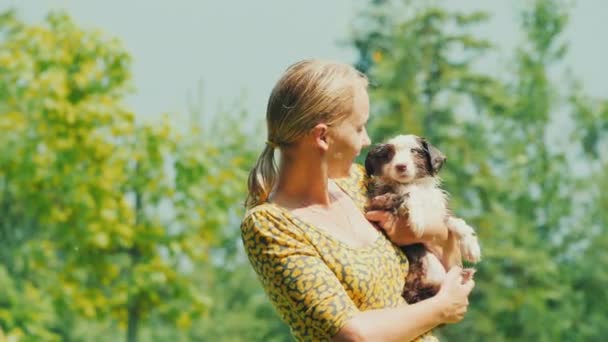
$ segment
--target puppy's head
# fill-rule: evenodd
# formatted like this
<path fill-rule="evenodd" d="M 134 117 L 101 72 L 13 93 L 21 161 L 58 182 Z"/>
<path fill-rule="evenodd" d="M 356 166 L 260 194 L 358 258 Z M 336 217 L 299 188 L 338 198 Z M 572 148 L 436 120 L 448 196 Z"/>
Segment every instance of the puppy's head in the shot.
<path fill-rule="evenodd" d="M 365 163 L 366 171 L 369 176 L 379 176 L 391 179 L 400 183 L 407 183 L 427 177 L 434 177 L 442 167 L 447 158 L 436 148 L 429 143 L 423 138 L 412 135 L 399 135 L 383 144 L 379 144 L 372 147 L 367 156 Z"/>

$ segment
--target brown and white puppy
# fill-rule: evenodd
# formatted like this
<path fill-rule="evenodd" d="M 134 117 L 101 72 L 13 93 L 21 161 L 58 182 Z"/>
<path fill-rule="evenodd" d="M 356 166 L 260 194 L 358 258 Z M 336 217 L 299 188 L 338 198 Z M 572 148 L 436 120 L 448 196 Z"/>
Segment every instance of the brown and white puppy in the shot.
<path fill-rule="evenodd" d="M 466 261 L 475 262 L 480 261 L 480 248 L 475 232 L 464 220 L 452 216 L 448 208 L 448 194 L 440 188 L 440 180 L 437 174 L 447 159 L 442 153 L 423 138 L 412 135 L 400 135 L 382 144 L 374 146 L 367 155 L 365 163 L 366 171 L 370 178 L 368 193 L 370 200 L 367 210 L 388 210 L 401 217 L 406 218 L 410 228 L 416 237 L 421 237 L 427 228 L 442 226 L 446 227 L 453 238 L 458 240 L 461 254 Z M 430 252 L 424 244 L 415 244 L 403 247 L 410 264 L 403 296 L 410 304 L 431 297 L 437 293 L 446 273 L 445 268 L 436 256 Z"/>

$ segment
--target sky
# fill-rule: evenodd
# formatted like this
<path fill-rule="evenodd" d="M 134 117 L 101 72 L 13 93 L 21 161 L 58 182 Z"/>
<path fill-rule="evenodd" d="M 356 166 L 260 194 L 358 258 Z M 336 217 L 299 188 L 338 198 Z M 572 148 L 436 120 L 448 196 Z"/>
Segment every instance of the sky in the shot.
<path fill-rule="evenodd" d="M 333 59 L 350 63 L 356 61 L 356 52 L 338 43 L 349 38 L 352 23 L 364 1 L 360 0 L 265 0 L 261 1 L 239 0 L 157 0 L 153 1 L 135 0 L 0 0 L 0 10 L 15 7 L 22 18 L 29 22 L 40 22 L 50 10 L 65 9 L 82 28 L 101 28 L 108 34 L 119 37 L 134 58 L 133 73 L 136 92 L 125 99 L 141 119 L 156 119 L 163 113 L 169 113 L 179 121 L 187 117 L 190 99 L 202 99 L 204 115 L 212 115 L 222 109 L 242 105 L 252 120 L 263 122 L 267 98 L 273 85 L 287 66 L 301 59 L 314 57 Z M 577 78 L 581 80 L 590 96 L 604 97 L 608 96 L 608 69 L 605 64 L 608 59 L 608 44 L 605 36 L 608 32 L 608 0 L 580 0 L 573 6 L 569 27 L 564 35 L 570 42 L 568 62 Z M 485 59 L 479 67 L 489 72 L 504 72 L 505 59 L 522 38 L 517 30 L 517 12 L 524 4 L 524 0 L 466 1 L 436 1 L 450 9 L 471 10 L 485 10 L 492 14 L 492 20 L 477 31 L 480 35 L 499 43 L 500 57 Z"/>

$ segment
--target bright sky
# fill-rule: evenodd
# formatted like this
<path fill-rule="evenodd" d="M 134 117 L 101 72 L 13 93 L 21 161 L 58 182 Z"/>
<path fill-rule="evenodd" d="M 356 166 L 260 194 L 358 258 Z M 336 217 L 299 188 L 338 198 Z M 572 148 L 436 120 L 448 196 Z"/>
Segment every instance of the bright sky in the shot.
<path fill-rule="evenodd" d="M 162 112 L 188 113 L 188 94 L 196 94 L 199 83 L 202 79 L 204 108 L 206 113 L 215 113 L 220 105 L 227 107 L 235 103 L 242 103 L 255 120 L 263 121 L 266 101 L 272 86 L 284 69 L 293 62 L 308 57 L 330 58 L 353 63 L 356 57 L 353 50 L 339 46 L 338 42 L 348 37 L 351 23 L 356 13 L 356 4 L 365 3 L 360 0 L 311 0 L 305 1 L 267 0 L 263 1 L 237 0 L 174 0 L 170 1 L 118 0 L 2 0 L 0 10 L 13 6 L 18 9 L 22 17 L 31 22 L 40 21 L 49 10 L 62 8 L 67 10 L 80 26 L 87 28 L 101 28 L 110 34 L 120 37 L 134 58 L 133 74 L 137 93 L 126 99 L 140 117 L 155 118 Z M 604 97 L 608 96 L 608 68 L 604 65 L 608 58 L 608 45 L 603 34 L 608 34 L 608 0 L 579 0 L 571 13 L 571 24 L 566 34 L 570 44 L 569 63 L 590 94 Z M 493 14 L 493 20 L 478 32 L 500 44 L 502 50 L 508 53 L 521 38 L 516 29 L 517 11 L 524 1 L 471 1 L 438 1 L 449 8 L 466 10 L 483 9 Z M 489 59 L 481 66 L 488 71 L 504 72 L 504 60 Z"/>

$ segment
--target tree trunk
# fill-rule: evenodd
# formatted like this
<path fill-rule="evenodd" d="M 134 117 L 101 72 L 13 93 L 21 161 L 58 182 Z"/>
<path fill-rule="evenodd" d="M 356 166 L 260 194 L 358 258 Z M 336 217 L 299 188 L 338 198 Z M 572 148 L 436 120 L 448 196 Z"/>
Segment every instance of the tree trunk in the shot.
<path fill-rule="evenodd" d="M 133 294 L 129 299 L 128 305 L 127 336 L 127 342 L 136 342 L 137 340 L 138 327 L 140 318 L 138 294 Z M 143 197 L 141 191 L 135 187 L 135 215 L 136 225 L 141 223 L 143 212 Z M 133 269 L 138 262 L 139 254 L 136 246 L 133 246 L 129 252 L 131 259 L 131 265 Z M 136 164 L 135 168 L 139 171 L 139 164 Z M 138 174 L 137 170 L 135 174 Z"/>
<path fill-rule="evenodd" d="M 137 342 L 137 336 L 139 320 L 139 314 L 136 301 L 130 303 L 128 310 L 128 319 L 127 338 L 127 342 Z"/>

